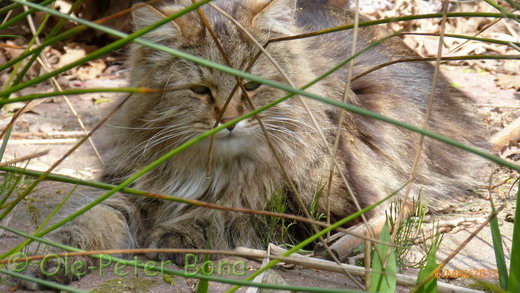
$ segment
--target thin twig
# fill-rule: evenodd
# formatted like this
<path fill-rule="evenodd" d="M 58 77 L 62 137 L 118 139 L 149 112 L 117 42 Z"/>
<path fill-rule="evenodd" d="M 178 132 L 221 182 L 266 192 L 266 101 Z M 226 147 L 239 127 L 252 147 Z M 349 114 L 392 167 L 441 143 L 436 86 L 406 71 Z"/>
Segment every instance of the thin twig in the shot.
<path fill-rule="evenodd" d="M 10 137 L 17 138 L 21 138 L 25 139 L 37 137 L 40 138 L 79 138 L 85 135 L 82 131 L 50 131 L 48 132 L 43 133 L 35 132 L 13 132 Z"/>
<path fill-rule="evenodd" d="M 499 18 L 492 21 L 492 22 L 485 26 L 479 31 L 475 34 L 474 33 L 473 37 L 476 37 L 482 33 L 486 30 L 490 28 L 501 20 L 503 19 Z M 449 55 L 456 51 L 460 48 L 462 47 L 470 41 L 471 40 L 465 40 L 464 42 L 460 44 L 456 47 L 448 52 L 448 56 Z"/>
<path fill-rule="evenodd" d="M 42 145 L 53 144 L 69 144 L 73 143 L 77 141 L 77 139 L 71 138 L 65 138 L 61 139 L 26 139 L 16 140 L 10 139 L 8 142 L 9 145 L 26 145 L 30 144 L 35 145 L 39 145 L 44 144 Z"/>
<path fill-rule="evenodd" d="M 448 12 L 449 0 L 443 0 L 443 17 L 441 23 L 436 59 L 431 88 L 426 111 L 424 118 L 422 129 L 427 130 L 428 128 L 433 109 L 433 103 L 436 93 L 436 87 L 440 72 L 440 63 L 442 55 L 443 44 Z M 409 195 L 413 186 L 419 162 L 420 162 L 424 143 L 425 136 L 421 134 L 416 145 L 416 152 L 412 167 L 409 175 L 409 179 L 412 182 L 406 188 L 397 217 L 394 224 L 395 229 L 392 231 L 391 238 L 391 242 L 395 242 L 395 238 L 400 224 L 404 217 Z M 389 248 L 383 264 L 385 268 L 390 255 L 391 250 Z"/>
<path fill-rule="evenodd" d="M 336 160 L 337 151 L 339 146 L 340 136 L 344 131 L 343 127 L 345 111 L 341 109 L 339 109 L 340 114 L 335 136 L 332 154 L 330 154 L 330 169 L 326 193 L 326 203 L 327 223 L 330 224 L 330 194 L 332 187 L 332 183 L 334 175 L 335 167 L 334 161 Z M 355 0 L 355 11 L 352 44 L 350 55 L 353 56 L 356 52 L 357 41 L 359 29 L 359 0 Z M 343 91 L 342 101 L 343 103 L 347 100 L 347 96 L 352 93 L 350 86 L 352 77 L 355 59 L 348 64 L 347 73 L 347 77 Z M 349 183 L 346 186 L 349 194 L 353 198 L 355 198 L 354 194 Z M 358 201 L 354 200 L 357 209 L 361 210 Z M 365 216 L 361 215 L 363 221 L 366 223 L 367 221 Z M 327 235 L 327 239 L 331 238 L 329 232 Z M 367 223 L 367 229 L 370 229 Z"/>
<path fill-rule="evenodd" d="M 341 273 L 340 269 L 334 262 L 321 259 L 318 259 L 298 254 L 294 254 L 283 259 L 278 257 L 283 253 L 282 249 L 271 250 L 270 258 L 279 259 L 285 262 L 298 265 L 308 269 L 317 270 L 321 270 Z M 438 282 L 437 285 L 440 292 L 453 292 L 476 293 L 481 291 L 479 291 L 440 282 Z M 414 287 L 417 281 L 417 277 L 403 274 L 396 274 L 396 283 L 401 286 Z M 373 272 L 370 270 L 365 270 L 365 268 L 357 266 L 345 264 L 341 264 L 342 268 L 347 270 L 357 277 L 364 277 L 367 273 L 369 274 Z M 249 253 L 254 257 L 264 255 L 265 251 L 240 247 L 235 249 L 240 252 Z"/>
<path fill-rule="evenodd" d="M 89 134 L 82 120 L 72 104 L 67 96 L 64 95 L 62 96 L 69 108 L 71 112 L 75 117 L 77 121 L 85 135 Z M 42 56 L 37 57 L 37 60 L 46 72 L 51 72 L 49 63 L 44 55 L 40 55 Z M 29 13 L 28 17 L 28 21 L 30 25 L 31 32 L 35 38 L 37 45 L 42 45 L 37 35 L 31 15 Z M 104 165 L 103 161 L 100 154 L 91 137 L 88 137 L 88 140 L 94 151 L 101 165 Z M 55 88 L 59 91 L 63 91 L 63 89 L 55 77 L 51 77 L 51 81 Z M 24 9 L 29 9 L 24 4 Z"/>
<path fill-rule="evenodd" d="M 11 165 L 21 162 L 33 159 L 39 157 L 47 155 L 49 152 L 49 150 L 45 150 L 40 152 L 39 152 L 20 157 L 9 161 L 0 163 L 0 167 Z"/>
<path fill-rule="evenodd" d="M 385 62 L 372 67 L 358 74 L 351 79 L 356 80 L 368 74 L 380 69 L 394 64 L 408 62 L 421 62 L 436 61 L 438 57 L 417 57 L 413 58 L 409 58 L 397 59 Z M 484 59 L 503 59 L 518 60 L 520 59 L 520 55 L 478 55 L 470 56 L 464 55 L 466 56 L 461 56 L 441 57 L 440 60 L 443 61 L 469 60 Z M 496 105 L 488 105 L 491 106 L 496 107 Z"/>

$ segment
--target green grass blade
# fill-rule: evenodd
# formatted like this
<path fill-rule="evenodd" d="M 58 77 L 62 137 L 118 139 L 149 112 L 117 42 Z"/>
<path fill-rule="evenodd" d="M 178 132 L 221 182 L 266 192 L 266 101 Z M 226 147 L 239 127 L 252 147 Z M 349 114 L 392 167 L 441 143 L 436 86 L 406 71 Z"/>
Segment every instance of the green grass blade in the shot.
<path fill-rule="evenodd" d="M 4 204 L 13 193 L 18 187 L 21 182 L 23 182 L 25 175 L 12 173 L 8 173 L 3 179 L 2 189 L 1 190 L 3 195 L 0 199 L 0 207 L 4 205 Z"/>
<path fill-rule="evenodd" d="M 18 76 L 12 85 L 16 85 L 20 83 L 34 63 L 41 54 L 43 50 L 43 48 L 39 50 L 35 50 L 30 59 L 24 67 L 22 71 L 18 75 Z M 38 38 L 50 17 L 50 14 L 46 14 L 38 29 L 36 33 L 31 40 L 25 51 L 29 51 L 33 44 Z M 49 33 L 45 38 L 51 38 L 55 36 L 61 29 L 66 22 L 66 19 L 60 19 L 58 22 Z M 68 11 L 69 15 L 74 12 L 84 0 L 77 0 Z M 54 8 L 54 4 L 50 7 Z"/>
<path fill-rule="evenodd" d="M 23 38 L 22 36 L 14 35 L 0 35 L 0 38 L 20 38 L 24 39 Z"/>
<path fill-rule="evenodd" d="M 6 130 L 6 131 L 2 140 L 2 143 L 0 147 L 0 161 L 2 161 L 3 157 L 4 154 L 7 147 L 8 141 L 9 141 L 12 130 L 12 126 Z"/>
<path fill-rule="evenodd" d="M 57 283 L 40 279 L 26 275 L 15 272 L 2 269 L 0 269 L 0 273 L 1 273 L 20 279 L 40 284 L 50 288 L 57 289 L 65 292 L 76 293 L 89 293 L 89 291 L 87 291 L 76 289 Z"/>
<path fill-rule="evenodd" d="M 200 280 L 198 284 L 196 292 L 199 293 L 207 293 L 209 289 L 209 285 L 208 280 Z"/>
<path fill-rule="evenodd" d="M 520 10 L 520 2 L 519 2 L 516 0 L 504 0 L 513 7 L 518 10 Z"/>
<path fill-rule="evenodd" d="M 516 207 L 514 225 L 512 243 L 512 247 L 510 267 L 508 288 L 509 292 L 513 292 L 516 293 L 520 292 L 520 180 L 518 183 L 518 188 L 516 200 Z"/>
<path fill-rule="evenodd" d="M 109 184 L 95 181 L 89 181 L 67 176 L 50 173 L 46 178 L 48 180 L 59 182 L 67 183 L 84 186 L 93 187 L 100 189 L 110 190 L 116 187 L 116 185 Z M 44 172 L 37 171 L 20 168 L 9 166 L 3 166 L 5 167 L 0 167 L 0 171 L 2 171 L 17 174 L 21 174 L 29 176 L 38 178 L 44 174 Z M 122 191 L 129 194 L 142 195 L 146 194 L 146 192 L 141 190 L 130 188 L 123 188 Z M 184 203 L 188 203 L 185 201 L 178 201 Z M 179 198 L 180 200 L 183 198 Z"/>
<path fill-rule="evenodd" d="M 197 287 L 196 293 L 208 293 L 209 287 L 209 285 L 208 280 L 204 280 L 200 279 L 198 284 Z M 208 260 L 210 256 L 206 255 L 205 254 L 203 258 L 204 262 Z"/>
<path fill-rule="evenodd" d="M 36 52 L 38 53 L 33 54 L 30 59 L 25 65 L 16 78 L 13 83 L 13 85 L 16 85 L 20 83 L 27 74 L 27 73 L 33 65 L 34 63 L 40 55 L 41 51 Z M 45 27 L 47 23 L 50 18 L 50 15 L 46 14 L 35 33 L 32 37 L 25 50 L 23 51 L 29 51 L 33 44 L 37 43 L 37 41 L 41 33 Z"/>
<path fill-rule="evenodd" d="M 0 25 L 0 31 L 4 30 L 5 29 L 22 20 L 24 20 L 27 15 L 35 13 L 37 9 L 32 8 L 17 15 L 4 23 Z M 42 2 L 39 4 L 42 6 L 48 5 L 56 0 L 47 0 Z M 20 5 L 22 4 L 18 3 L 14 5 L 22 6 Z M 8 7 L 4 7 L 4 9 L 6 8 Z"/>
<path fill-rule="evenodd" d="M 91 93 L 100 93 L 104 92 L 109 93 L 118 93 L 116 92 L 125 93 L 146 93 L 155 92 L 155 90 L 148 88 L 144 88 L 123 87 L 119 88 L 96 88 L 78 89 L 66 90 L 54 92 L 33 94 L 26 95 L 15 98 L 0 100 L 0 106 L 7 104 L 19 102 L 23 102 L 50 97 L 63 96 L 77 95 Z"/>
<path fill-rule="evenodd" d="M 4 14 L 8 12 L 9 12 L 9 11 L 21 6 L 20 4 L 14 3 L 9 5 L 8 5 L 2 8 L 0 8 L 0 15 Z M 1 0 L 0 2 L 2 2 Z"/>
<path fill-rule="evenodd" d="M 520 42 L 514 42 L 508 41 L 489 38 L 485 38 L 473 36 L 469 36 L 457 34 L 444 34 L 444 37 L 463 39 L 481 42 L 497 44 L 511 46 L 511 44 L 518 46 L 520 45 Z M 404 33 L 402 34 L 419 35 L 425 35 L 425 36 L 429 35 L 434 36 L 432 35 L 437 35 L 439 34 L 425 33 L 415 33 L 411 32 L 413 33 Z M 470 55 L 473 56 L 475 55 Z"/>
<path fill-rule="evenodd" d="M 493 244 L 497 267 L 499 275 L 500 287 L 505 290 L 509 289 L 508 288 L 508 275 L 506 262 L 503 247 L 502 240 L 497 217 L 495 216 L 490 222 L 490 226 Z M 491 203 L 492 211 L 494 214 L 496 211 L 493 203 Z"/>
<path fill-rule="evenodd" d="M 386 268 L 377 253 L 374 253 L 372 259 L 372 269 L 370 287 L 370 292 L 385 292 L 391 293 L 395 292 L 396 286 L 396 259 L 394 249 L 386 245 L 380 244 L 376 244 L 375 248 L 379 251 L 381 255 L 385 256 L 389 253 L 386 264 Z M 391 242 L 388 223 L 385 224 L 378 239 L 384 242 Z"/>
<path fill-rule="evenodd" d="M 508 17 L 509 19 L 510 12 L 505 9 L 505 8 L 501 6 L 497 3 L 491 0 L 483 0 L 491 6 L 498 10 L 499 11 L 504 14 L 504 16 Z"/>
<path fill-rule="evenodd" d="M 89 28 L 84 25 L 80 25 L 65 32 L 58 35 L 58 36 L 46 39 L 42 44 L 38 46 L 33 49 L 23 53 L 19 56 L 11 59 L 3 64 L 0 65 L 0 72 L 1 72 L 11 67 L 22 60 L 33 54 L 39 54 L 35 53 L 42 50 L 46 47 L 60 41 L 79 33 Z"/>
<path fill-rule="evenodd" d="M 509 292 L 502 289 L 494 284 L 477 278 L 477 279 L 474 280 L 479 284 L 488 289 L 489 292 L 498 293 L 505 293 Z"/>
<path fill-rule="evenodd" d="M 425 279 L 430 273 L 436 269 L 437 265 L 436 257 L 436 253 L 438 248 L 439 241 L 432 240 L 432 245 L 429 252 L 427 256 L 427 261 L 425 266 L 420 270 L 419 275 L 417 279 L 416 285 L 421 284 L 423 279 Z M 429 281 L 422 287 L 417 291 L 420 293 L 437 293 L 438 291 L 437 282 L 437 278 L 433 278 Z"/>
<path fill-rule="evenodd" d="M 405 21 L 417 20 L 421 19 L 442 18 L 444 13 L 433 13 L 431 14 L 421 14 L 387 18 L 362 22 L 357 25 L 360 27 L 365 27 L 396 22 Z M 445 15 L 449 18 L 460 17 L 479 17 L 502 18 L 506 16 L 512 19 L 520 20 L 520 15 L 517 15 L 510 13 L 503 14 L 499 13 L 475 12 L 452 12 Z M 354 28 L 354 24 L 347 24 L 347 25 L 330 28 L 319 31 L 304 34 L 295 36 L 284 37 L 276 39 L 272 41 L 282 41 L 294 39 L 306 38 L 340 31 Z"/>

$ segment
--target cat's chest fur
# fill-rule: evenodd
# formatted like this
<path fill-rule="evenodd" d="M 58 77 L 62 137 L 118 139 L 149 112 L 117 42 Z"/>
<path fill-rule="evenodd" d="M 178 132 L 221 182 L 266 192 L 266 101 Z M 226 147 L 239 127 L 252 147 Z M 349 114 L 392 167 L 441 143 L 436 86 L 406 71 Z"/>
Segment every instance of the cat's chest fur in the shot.
<path fill-rule="evenodd" d="M 180 155 L 137 181 L 136 187 L 162 194 L 168 194 L 185 198 L 219 203 L 229 206 L 241 206 L 256 209 L 263 209 L 270 195 L 282 182 L 281 174 L 274 173 L 269 163 L 247 156 L 239 156 L 232 158 L 213 158 L 214 161 L 210 162 L 204 152 L 187 150 L 186 154 Z"/>

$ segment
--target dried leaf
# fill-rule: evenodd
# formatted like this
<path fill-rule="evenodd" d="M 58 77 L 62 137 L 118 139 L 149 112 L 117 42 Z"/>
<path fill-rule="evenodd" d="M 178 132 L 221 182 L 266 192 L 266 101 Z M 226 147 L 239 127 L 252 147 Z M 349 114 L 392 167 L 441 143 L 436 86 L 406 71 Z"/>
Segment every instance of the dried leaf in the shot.
<path fill-rule="evenodd" d="M 502 74 L 497 74 L 495 79 L 497 86 L 503 89 L 511 89 L 520 90 L 520 76 L 516 75 Z"/>

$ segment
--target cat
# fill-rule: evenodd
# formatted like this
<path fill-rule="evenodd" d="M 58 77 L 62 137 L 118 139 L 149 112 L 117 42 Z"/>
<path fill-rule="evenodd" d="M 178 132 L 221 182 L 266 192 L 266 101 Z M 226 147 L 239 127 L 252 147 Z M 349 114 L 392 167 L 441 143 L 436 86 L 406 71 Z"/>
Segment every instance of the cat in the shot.
<path fill-rule="evenodd" d="M 266 211 L 275 194 L 283 194 L 288 213 L 304 215 L 290 185 L 295 185 L 307 210 L 317 200 L 318 213 L 327 213 L 326 187 L 330 170 L 329 153 L 300 100 L 293 97 L 259 114 L 287 175 L 279 166 L 257 120 L 252 116 L 216 133 L 209 161 L 211 139 L 207 138 L 184 150 L 135 181 L 132 187 L 158 194 L 167 194 L 232 207 Z M 178 88 L 162 92 L 132 95 L 108 125 L 106 164 L 102 178 L 104 182 L 117 184 L 179 145 L 213 128 L 218 118 L 222 124 L 252 110 L 244 93 L 238 89 L 224 110 L 224 105 L 236 84 L 236 77 L 133 43 L 130 53 L 130 85 L 154 88 Z M 126 194 L 116 194 L 70 223 L 49 235 L 50 239 L 86 250 L 140 248 L 196 248 L 231 249 L 238 246 L 261 247 L 262 239 L 259 217 L 198 207 Z M 418 135 L 380 121 L 345 112 L 336 159 L 362 209 L 384 197 L 408 181 L 416 150 Z M 414 62 L 391 65 L 352 81 L 345 102 L 421 127 L 424 120 L 434 69 L 429 63 Z M 229 13 L 263 45 L 270 39 L 301 34 L 353 23 L 354 12 L 310 0 L 216 0 L 211 2 Z M 435 207 L 440 208 L 457 199 L 462 200 L 476 183 L 474 171 L 481 168 L 483 162 L 468 153 L 427 138 L 411 194 L 416 198 L 420 193 Z M 351 54 L 353 30 L 346 30 L 315 37 L 271 43 L 266 49 L 288 75 L 296 87 L 301 87 L 343 60 Z M 483 146 L 482 127 L 467 104 L 467 97 L 441 77 L 437 83 L 429 129 L 472 145 Z M 251 68 L 246 68 L 259 50 L 243 31 L 210 6 L 204 5 L 202 10 L 234 67 L 282 84 L 287 82 L 265 55 L 261 55 Z M 191 12 L 143 36 L 147 40 L 171 47 L 226 66 L 226 61 L 196 12 Z M 378 64 L 393 60 L 418 56 L 398 39 L 392 38 L 357 57 L 353 69 L 354 76 Z M 192 4 L 190 0 L 166 0 L 139 6 L 133 10 L 134 29 L 140 29 Z M 330 190 L 330 218 L 333 223 L 357 211 L 338 170 L 335 171 Z M 333 106 L 307 99 L 308 104 L 329 145 L 333 145 L 340 112 Z M 342 100 L 348 68 L 344 67 L 307 90 L 334 100 Z M 285 91 L 244 79 L 243 86 L 257 108 L 286 95 Z M 389 33 L 377 27 L 359 28 L 357 51 Z M 182 255 L 149 253 L 150 258 L 182 262 Z M 291 230 L 300 238 L 313 232 L 303 224 Z M 71 277 L 55 274 L 51 280 L 68 283 Z M 26 283 L 26 287 L 35 288 L 39 286 Z"/>

